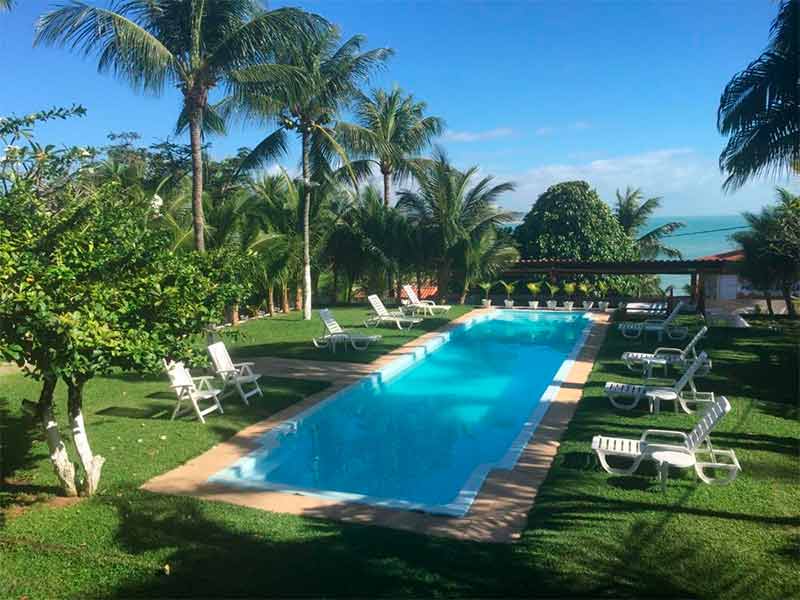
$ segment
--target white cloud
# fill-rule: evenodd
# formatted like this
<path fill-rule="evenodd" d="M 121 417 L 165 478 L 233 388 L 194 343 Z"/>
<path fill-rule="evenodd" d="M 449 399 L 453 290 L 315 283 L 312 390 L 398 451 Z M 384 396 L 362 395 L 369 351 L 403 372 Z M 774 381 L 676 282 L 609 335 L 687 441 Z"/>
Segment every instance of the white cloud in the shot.
<path fill-rule="evenodd" d="M 570 125 L 570 128 L 576 130 L 585 130 L 590 128 L 590 123 L 586 121 L 576 121 Z"/>
<path fill-rule="evenodd" d="M 513 130 L 509 128 L 497 128 L 491 130 L 472 132 L 474 131 L 448 131 L 444 134 L 443 139 L 452 142 L 469 142 L 480 141 L 505 137 L 512 135 Z"/>
<path fill-rule="evenodd" d="M 767 180 L 750 182 L 734 193 L 724 193 L 721 188 L 723 180 L 715 158 L 695 152 L 690 148 L 666 148 L 635 154 L 590 160 L 573 164 L 559 163 L 540 165 L 523 171 L 497 173 L 499 179 L 514 181 L 517 185 L 516 191 L 509 195 L 502 204 L 508 209 L 527 211 L 539 195 L 555 183 L 574 180 L 584 180 L 597 190 L 602 199 L 611 204 L 615 198 L 615 191 L 629 186 L 641 188 L 646 196 L 662 196 L 661 215 L 689 215 L 735 214 L 747 210 L 754 210 L 774 200 L 774 188 L 778 184 L 800 191 L 797 179 L 793 183 Z"/>
<path fill-rule="evenodd" d="M 540 136 L 544 136 L 552 134 L 555 132 L 555 128 L 549 127 L 541 127 L 535 130 L 535 135 Z"/>

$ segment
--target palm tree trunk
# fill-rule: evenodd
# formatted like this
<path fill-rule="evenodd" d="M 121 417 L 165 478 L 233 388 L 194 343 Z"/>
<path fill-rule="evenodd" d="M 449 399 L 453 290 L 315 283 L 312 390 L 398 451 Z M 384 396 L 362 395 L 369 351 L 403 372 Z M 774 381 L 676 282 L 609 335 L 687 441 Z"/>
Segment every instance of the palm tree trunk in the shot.
<path fill-rule="evenodd" d="M 290 310 L 289 301 L 289 295 L 288 284 L 284 283 L 282 286 L 281 307 L 282 312 L 287 315 Z"/>
<path fill-rule="evenodd" d="M 338 291 L 338 266 L 335 262 L 333 265 L 332 296 L 332 301 L 331 303 L 335 305 L 337 301 Z"/>
<path fill-rule="evenodd" d="M 422 298 L 422 272 L 418 270 L 416 273 L 416 283 L 417 287 L 416 291 L 417 295 L 421 300 Z"/>
<path fill-rule="evenodd" d="M 298 280 L 295 290 L 295 310 L 303 310 L 303 287 L 302 283 Z"/>
<path fill-rule="evenodd" d="M 204 219 L 202 202 L 203 184 L 202 143 L 201 139 L 202 121 L 202 111 L 197 108 L 191 112 L 189 120 L 192 163 L 192 202 L 194 239 L 196 251 L 205 252 L 204 231 Z"/>
<path fill-rule="evenodd" d="M 765 290 L 765 298 L 769 316 L 774 316 L 774 311 L 772 303 L 772 298 L 771 294 L 769 290 Z"/>
<path fill-rule="evenodd" d="M 441 303 L 447 303 L 447 292 L 449 284 L 450 268 L 449 260 L 443 259 L 440 265 L 438 275 L 438 294 Z"/>
<path fill-rule="evenodd" d="M 782 295 L 784 299 L 786 305 L 787 313 L 791 319 L 796 319 L 798 315 L 791 297 L 791 289 L 792 281 L 784 279 L 781 286 Z"/>
<path fill-rule="evenodd" d="M 385 172 L 387 173 L 383 173 L 384 195 L 384 205 L 387 209 L 390 205 L 391 183 L 391 173 Z"/>
<path fill-rule="evenodd" d="M 267 301 L 268 315 L 273 316 L 275 312 L 274 291 L 274 284 L 269 284 L 268 288 Z"/>
<path fill-rule="evenodd" d="M 311 201 L 310 160 L 309 135 L 308 131 L 303 130 L 302 135 L 302 165 L 304 184 L 303 234 L 304 236 L 304 271 L 303 273 L 305 298 L 304 296 L 303 316 L 304 320 L 311 320 L 311 295 L 312 291 L 311 284 L 310 247 L 310 205 Z"/>

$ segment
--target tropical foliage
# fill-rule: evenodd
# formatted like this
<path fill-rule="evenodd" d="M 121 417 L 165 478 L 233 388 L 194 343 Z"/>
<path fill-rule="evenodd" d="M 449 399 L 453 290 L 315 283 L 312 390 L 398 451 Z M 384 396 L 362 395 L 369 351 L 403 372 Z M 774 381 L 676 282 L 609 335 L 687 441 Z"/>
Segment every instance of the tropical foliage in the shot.
<path fill-rule="evenodd" d="M 663 238 L 671 234 L 678 229 L 685 226 L 684 223 L 675 221 L 666 223 L 643 233 L 642 231 L 653 214 L 661 205 L 661 198 L 655 197 L 645 198 L 640 188 L 634 189 L 627 187 L 624 193 L 616 191 L 616 205 L 614 209 L 614 213 L 624 232 L 635 239 L 637 248 L 640 256 L 646 259 L 654 259 L 661 255 L 671 258 L 682 258 L 680 251 L 665 244 Z"/>
<path fill-rule="evenodd" d="M 212 2 L 200 0 L 129 0 L 108 10 L 77 1 L 66 4 L 40 17 L 35 43 L 66 46 L 87 56 L 98 55 L 98 71 L 107 72 L 129 83 L 134 90 L 162 94 L 165 85 L 175 85 L 182 92 L 183 102 L 176 126 L 178 132 L 189 128 L 192 153 L 192 204 L 195 248 L 205 250 L 202 202 L 203 174 L 201 147 L 204 133 L 223 133 L 225 129 L 224 116 L 208 98 L 212 89 L 226 88 L 234 92 L 240 87 L 244 68 L 247 72 L 246 80 L 286 78 L 292 73 L 289 69 L 271 62 L 276 49 L 328 26 L 324 20 L 295 9 L 264 10 L 256 0 L 223 0 Z"/>
<path fill-rule="evenodd" d="M 439 117 L 425 116 L 426 104 L 417 100 L 411 95 L 405 95 L 400 88 L 395 87 L 390 91 L 374 90 L 370 96 L 360 94 L 355 112 L 357 124 L 340 123 L 337 130 L 345 146 L 353 156 L 362 159 L 354 163 L 354 167 L 362 176 L 371 173 L 373 165 L 377 167 L 383 179 L 383 197 L 386 207 L 390 204 L 391 182 L 401 182 L 411 175 L 411 166 L 420 160 L 419 155 L 429 144 L 433 138 L 442 133 L 444 124 Z"/>
<path fill-rule="evenodd" d="M 778 14 L 771 27 L 768 47 L 761 55 L 730 80 L 721 96 L 718 111 L 718 130 L 729 138 L 720 156 L 720 167 L 727 176 L 724 186 L 734 191 L 750 179 L 764 175 L 784 175 L 800 170 L 800 79 L 798 75 L 798 57 L 800 53 L 800 0 L 781 0 Z"/>

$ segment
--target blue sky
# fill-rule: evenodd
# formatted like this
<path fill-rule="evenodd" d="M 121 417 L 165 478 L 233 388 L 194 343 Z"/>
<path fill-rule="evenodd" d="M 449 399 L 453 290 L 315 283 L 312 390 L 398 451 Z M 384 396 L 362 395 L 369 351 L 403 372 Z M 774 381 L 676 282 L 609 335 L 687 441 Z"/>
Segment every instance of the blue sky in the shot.
<path fill-rule="evenodd" d="M 570 179 L 586 179 L 610 202 L 617 187 L 641 186 L 647 194 L 664 196 L 662 215 L 732 214 L 757 208 L 772 199 L 773 181 L 751 183 L 735 194 L 723 194 L 716 160 L 725 141 L 714 128 L 718 98 L 727 80 L 763 50 L 777 7 L 771 0 L 670 2 L 605 2 L 563 1 L 541 2 L 413 2 L 353 0 L 289 3 L 319 13 L 340 26 L 345 35 L 366 34 L 369 45 L 395 48 L 395 58 L 370 82 L 374 87 L 397 84 L 428 103 L 430 112 L 446 119 L 448 131 L 439 141 L 458 166 L 479 165 L 482 171 L 517 183 L 519 188 L 502 202 L 508 208 L 525 211 L 549 184 Z M 58 144 L 103 145 L 108 131 L 138 131 L 148 144 L 171 135 L 180 102 L 174 89 L 159 98 L 134 94 L 126 85 L 96 71 L 96 60 L 84 59 L 64 49 L 32 48 L 34 19 L 54 4 L 45 1 L 26 0 L 11 13 L 0 14 L 0 51 L 4 59 L 0 114 L 26 113 L 53 105 L 82 104 L 89 110 L 86 118 L 42 127 L 42 138 Z M 217 157 L 257 143 L 268 131 L 236 125 L 225 138 L 212 138 L 212 153 Z M 294 154 L 283 161 L 290 167 L 297 163 Z"/>

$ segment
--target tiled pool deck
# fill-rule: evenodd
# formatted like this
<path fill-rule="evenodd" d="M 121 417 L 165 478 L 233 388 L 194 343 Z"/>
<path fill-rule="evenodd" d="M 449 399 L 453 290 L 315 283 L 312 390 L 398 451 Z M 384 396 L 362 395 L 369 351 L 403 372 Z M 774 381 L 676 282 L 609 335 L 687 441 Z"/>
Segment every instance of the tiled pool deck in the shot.
<path fill-rule="evenodd" d="M 153 492 L 191 496 L 277 512 L 383 526 L 427 534 L 477 541 L 512 542 L 518 538 L 526 523 L 527 514 L 533 505 L 539 487 L 545 478 L 557 451 L 562 434 L 575 411 L 599 348 L 606 333 L 608 318 L 603 314 L 592 314 L 593 326 L 572 367 L 513 469 L 509 470 L 497 469 L 490 472 L 466 516 L 459 518 L 345 502 L 318 497 L 270 491 L 238 489 L 207 482 L 209 477 L 259 447 L 259 437 L 283 421 L 291 418 L 361 378 L 377 371 L 399 357 L 417 351 L 433 338 L 484 312 L 482 308 L 463 315 L 437 331 L 427 333 L 368 364 L 282 359 L 267 357 L 254 359 L 256 370 L 265 375 L 330 381 L 330 387 L 262 421 L 244 429 L 231 438 L 181 466 L 146 482 L 141 488 Z"/>

